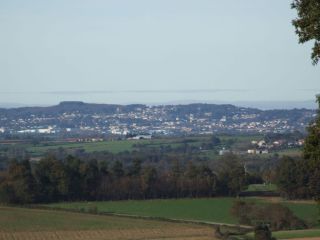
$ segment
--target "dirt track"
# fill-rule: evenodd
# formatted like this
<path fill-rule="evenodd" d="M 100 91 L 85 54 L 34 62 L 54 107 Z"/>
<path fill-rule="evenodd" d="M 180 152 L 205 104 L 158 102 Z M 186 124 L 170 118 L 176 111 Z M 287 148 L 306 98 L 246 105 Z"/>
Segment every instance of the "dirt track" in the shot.
<path fill-rule="evenodd" d="M 292 203 L 297 203 L 309 204 L 313 204 L 317 203 L 313 200 L 284 200 L 283 198 L 279 197 L 255 197 L 256 199 L 260 199 L 266 201 L 274 203 L 279 203 L 283 202 Z"/>

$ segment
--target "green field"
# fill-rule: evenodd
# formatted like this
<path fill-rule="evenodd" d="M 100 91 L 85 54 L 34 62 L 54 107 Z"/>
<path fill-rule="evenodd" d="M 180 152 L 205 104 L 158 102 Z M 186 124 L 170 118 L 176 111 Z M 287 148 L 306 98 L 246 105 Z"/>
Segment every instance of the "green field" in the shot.
<path fill-rule="evenodd" d="M 169 145 L 173 148 L 177 147 L 182 146 L 185 139 L 183 138 L 162 138 L 164 139 L 140 140 L 126 140 L 112 141 L 94 142 L 72 143 L 53 143 L 55 142 L 48 143 L 44 143 L 37 145 L 25 144 L 20 146 L 27 148 L 25 149 L 33 156 L 39 156 L 44 155 L 47 151 L 52 150 L 56 150 L 62 148 L 72 150 L 82 149 L 88 152 L 92 152 L 107 151 L 113 153 L 117 153 L 127 151 L 132 151 L 136 149 L 135 145 L 142 145 L 146 147 L 151 147 L 160 148 L 160 146 Z M 202 142 L 208 140 L 208 137 L 188 137 L 187 140 L 189 140 L 188 144 L 195 146 L 200 146 Z"/>
<path fill-rule="evenodd" d="M 272 236 L 277 238 L 278 239 L 284 239 L 303 238 L 309 238 L 320 237 L 320 229 L 312 229 L 308 230 L 300 230 L 282 231 L 272 232 Z M 254 239 L 254 234 L 252 233 L 247 234 L 247 235 L 250 239 Z"/>
<path fill-rule="evenodd" d="M 249 185 L 247 190 L 246 191 L 250 192 L 254 191 L 252 192 L 259 191 L 277 191 L 278 189 L 276 185 L 274 184 L 253 184 Z"/>
<path fill-rule="evenodd" d="M 186 143 L 191 146 L 200 147 L 202 143 L 206 143 L 210 142 L 210 136 L 193 136 L 182 138 L 184 137 L 177 138 L 173 137 L 167 138 L 161 138 L 149 140 L 124 140 L 114 141 L 94 142 L 72 143 L 57 143 L 53 142 L 43 143 L 37 145 L 27 144 L 16 145 L 23 147 L 33 156 L 41 156 L 49 150 L 55 150 L 61 148 L 72 150 L 81 149 L 85 150 L 87 152 L 108 151 L 113 153 L 117 153 L 125 151 L 132 151 L 138 148 L 133 147 L 136 144 L 142 145 L 146 147 L 160 148 L 161 146 L 165 146 L 169 145 L 173 148 L 179 147 Z M 232 140 L 237 144 L 246 143 L 250 143 L 251 139 L 252 140 L 262 139 L 262 136 L 252 135 L 254 136 L 225 136 L 223 135 L 219 137 L 223 143 Z M 207 154 L 212 155 L 214 151 L 208 151 Z"/>
<path fill-rule="evenodd" d="M 108 212 L 146 216 L 168 218 L 177 219 L 194 220 L 233 224 L 237 223 L 237 219 L 230 215 L 230 209 L 234 200 L 233 198 L 214 198 L 210 199 L 186 199 L 168 200 L 124 201 L 91 202 L 90 203 L 84 202 L 50 204 L 49 206 L 61 208 L 74 209 L 88 209 L 93 207 L 91 206 L 96 206 L 99 212 Z"/>
<path fill-rule="evenodd" d="M 272 235 L 277 238 L 279 239 L 283 239 L 300 238 L 305 238 L 316 237 L 320 237 L 320 230 L 318 229 L 313 229 L 309 230 L 302 230 L 284 231 L 274 232 Z"/>
<path fill-rule="evenodd" d="M 294 148 L 290 149 L 281 150 L 277 153 L 281 156 L 285 156 L 284 155 L 292 157 L 297 157 L 302 155 L 302 149 L 300 148 Z"/>
<path fill-rule="evenodd" d="M 95 202 L 84 202 L 62 203 L 50 204 L 49 206 L 53 207 L 80 210 L 87 210 L 93 207 L 97 207 L 98 212 L 107 212 L 145 216 L 190 220 L 205 221 L 220 223 L 234 224 L 238 223 L 237 219 L 230 214 L 230 210 L 234 201 L 237 199 L 233 198 L 211 198 L 209 199 L 198 199 L 156 200 L 134 201 L 117 201 Z M 308 223 L 313 226 L 320 227 L 317 221 L 319 217 L 319 212 L 317 204 L 313 203 L 298 202 L 282 201 L 278 201 L 292 210 L 294 214 Z M 250 198 L 244 198 L 248 201 L 264 203 L 273 201 L 273 197 L 269 200 Z"/>
<path fill-rule="evenodd" d="M 163 146 L 169 146 L 174 149 L 182 146 L 187 143 L 190 146 L 199 147 L 204 143 L 209 144 L 211 136 L 205 135 L 203 136 L 177 137 L 171 137 L 157 138 L 150 140 L 118 140 L 114 141 L 92 142 L 42 142 L 35 145 L 30 143 L 12 144 L 11 148 L 23 148 L 33 157 L 41 157 L 51 150 L 55 150 L 62 148 L 70 151 L 82 149 L 89 153 L 94 152 L 108 151 L 115 154 L 126 151 L 140 150 L 137 145 L 147 148 L 159 148 Z M 199 153 L 200 156 L 206 157 L 211 159 L 215 159 L 220 156 L 216 153 L 224 146 L 237 151 L 240 149 L 245 152 L 247 148 L 249 148 L 252 140 L 259 140 L 263 139 L 263 135 L 240 135 L 234 136 L 222 135 L 218 135 L 221 141 L 222 145 L 210 150 L 205 150 Z M 296 156 L 300 155 L 300 149 L 284 149 L 276 152 L 281 156 L 283 155 Z M 272 156 L 275 152 L 261 155 L 256 155 L 257 158 L 266 158 Z M 4 152 L 2 153 L 0 148 L 0 154 L 5 154 Z M 6 145 L 7 147 L 11 145 Z"/>
<path fill-rule="evenodd" d="M 60 148 L 71 149 L 69 150 L 76 149 L 83 149 L 87 152 L 104 151 L 108 151 L 114 153 L 116 153 L 126 151 L 132 151 L 133 149 L 133 145 L 137 142 L 135 141 L 107 141 L 106 142 L 102 142 L 74 143 L 63 143 L 55 144 L 51 143 L 38 146 L 27 146 L 26 149 L 29 152 L 33 155 L 42 155 L 48 151 L 49 150 L 55 150 Z"/>
<path fill-rule="evenodd" d="M 316 227 L 320 227 L 320 221 L 319 223 L 320 217 L 320 212 L 319 207 L 317 204 L 305 203 L 300 203 L 284 202 L 283 204 L 289 208 L 294 214 L 308 223 L 315 226 Z"/>

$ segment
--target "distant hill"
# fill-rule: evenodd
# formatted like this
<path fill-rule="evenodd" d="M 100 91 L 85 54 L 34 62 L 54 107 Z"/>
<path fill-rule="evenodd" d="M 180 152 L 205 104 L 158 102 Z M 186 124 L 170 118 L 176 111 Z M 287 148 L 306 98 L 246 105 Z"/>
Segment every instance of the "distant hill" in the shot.
<path fill-rule="evenodd" d="M 299 109 L 305 108 L 306 109 L 315 109 L 317 108 L 317 104 L 314 100 L 300 101 L 232 101 L 228 102 L 224 101 L 206 101 L 188 100 L 185 100 L 181 101 L 175 101 L 163 103 L 157 103 L 149 104 L 153 106 L 160 105 L 184 105 L 202 102 L 200 103 L 215 104 L 229 104 L 237 106 L 252 108 L 257 108 L 263 110 L 271 110 L 282 109 L 287 110 L 296 108 Z"/>
<path fill-rule="evenodd" d="M 229 104 L 210 104 L 196 103 L 190 104 L 149 106 L 141 104 L 122 105 L 112 104 L 95 104 L 76 101 L 62 102 L 58 105 L 45 107 L 25 107 L 5 109 L 0 107 L 0 127 L 12 132 L 26 129 L 45 128 L 49 126 L 54 126 L 58 131 L 63 128 L 82 129 L 87 129 L 104 133 L 112 130 L 117 132 L 136 131 L 164 131 L 172 133 L 177 133 L 185 131 L 191 133 L 203 133 L 213 131 L 255 131 L 259 132 L 268 131 L 286 131 L 303 130 L 314 117 L 317 111 L 306 109 L 274 110 L 261 110 L 256 108 L 240 107 Z"/>

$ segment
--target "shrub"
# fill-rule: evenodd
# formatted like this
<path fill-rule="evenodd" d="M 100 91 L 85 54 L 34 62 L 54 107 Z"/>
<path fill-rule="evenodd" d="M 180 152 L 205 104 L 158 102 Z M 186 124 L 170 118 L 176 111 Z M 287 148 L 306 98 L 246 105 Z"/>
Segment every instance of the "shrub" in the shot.
<path fill-rule="evenodd" d="M 260 224 L 255 227 L 254 234 L 255 234 L 254 239 L 257 240 L 271 240 L 276 239 L 272 237 L 272 233 L 268 226 L 264 224 Z"/>
<path fill-rule="evenodd" d="M 231 213 L 238 218 L 240 223 L 250 225 L 255 225 L 263 223 L 264 224 L 268 224 L 272 230 L 279 230 L 300 229 L 304 229 L 308 226 L 300 219 L 293 214 L 288 208 L 280 204 L 260 204 L 250 203 L 242 201 L 236 201 L 231 209 Z"/>
<path fill-rule="evenodd" d="M 89 212 L 87 213 L 97 214 L 98 213 L 98 209 L 97 206 L 93 205 L 93 206 L 88 207 L 87 211 Z"/>

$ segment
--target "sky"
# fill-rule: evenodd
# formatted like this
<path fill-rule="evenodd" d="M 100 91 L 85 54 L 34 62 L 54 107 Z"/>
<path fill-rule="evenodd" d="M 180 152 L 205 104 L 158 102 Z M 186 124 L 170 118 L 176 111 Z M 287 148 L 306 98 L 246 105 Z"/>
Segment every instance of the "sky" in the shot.
<path fill-rule="evenodd" d="M 315 94 L 320 93 L 320 65 L 313 67 L 310 58 L 312 44 L 299 45 L 298 40 L 291 22 L 296 16 L 296 12 L 290 8 L 291 0 L 197 0 L 57 0 L 53 1 L 33 0 L 2 0 L 0 6 L 0 103 L 15 103 L 41 105 L 48 105 L 71 100 L 101 103 L 162 103 L 176 101 L 218 102 L 271 101 L 300 101 L 315 100 Z"/>

